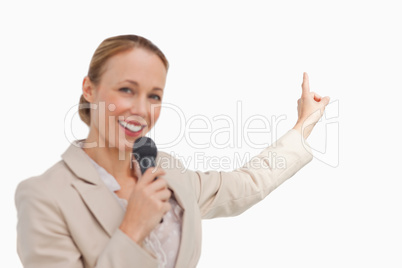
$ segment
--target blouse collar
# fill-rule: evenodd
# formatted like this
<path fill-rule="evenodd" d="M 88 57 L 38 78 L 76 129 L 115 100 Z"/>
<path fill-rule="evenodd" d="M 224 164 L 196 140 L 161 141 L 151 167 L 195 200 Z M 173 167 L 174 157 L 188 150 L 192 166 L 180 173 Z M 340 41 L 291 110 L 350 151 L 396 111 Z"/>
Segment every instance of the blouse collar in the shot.
<path fill-rule="evenodd" d="M 85 154 L 94 166 L 99 174 L 99 175 L 101 179 L 110 191 L 114 192 L 120 190 L 121 188 L 119 184 L 113 176 L 109 173 L 102 167 L 92 159 L 89 155 L 85 153 Z M 83 141 L 78 141 L 78 145 L 82 148 L 83 146 Z"/>

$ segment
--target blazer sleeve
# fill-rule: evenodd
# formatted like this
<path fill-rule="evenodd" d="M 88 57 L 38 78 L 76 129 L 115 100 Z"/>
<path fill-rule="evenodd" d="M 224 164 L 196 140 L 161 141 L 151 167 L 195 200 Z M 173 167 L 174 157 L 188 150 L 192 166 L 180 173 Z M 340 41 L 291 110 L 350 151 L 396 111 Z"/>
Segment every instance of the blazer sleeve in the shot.
<path fill-rule="evenodd" d="M 15 200 L 18 218 L 17 229 L 17 251 L 24 268 L 52 268 L 57 267 L 64 268 L 73 268 L 94 267 L 85 263 L 81 253 L 75 244 L 64 221 L 62 214 L 57 205 L 56 199 L 52 197 L 52 193 L 47 190 L 44 182 L 36 179 L 29 179 L 20 183 L 16 191 Z M 152 257 L 146 251 L 118 229 L 107 243 L 95 266 L 97 268 L 109 268 L 113 267 L 126 268 L 131 268 L 135 266 L 147 268 L 150 267 L 158 267 L 157 260 Z"/>
<path fill-rule="evenodd" d="M 206 219 L 218 217 L 235 216 L 240 214 L 264 198 L 272 191 L 292 176 L 305 165 L 311 161 L 313 157 L 311 149 L 298 130 L 291 129 L 273 144 L 254 157 L 242 167 L 229 172 L 207 171 L 209 172 L 191 171 L 187 170 L 188 175 L 191 179 L 200 210 L 202 218 Z"/>

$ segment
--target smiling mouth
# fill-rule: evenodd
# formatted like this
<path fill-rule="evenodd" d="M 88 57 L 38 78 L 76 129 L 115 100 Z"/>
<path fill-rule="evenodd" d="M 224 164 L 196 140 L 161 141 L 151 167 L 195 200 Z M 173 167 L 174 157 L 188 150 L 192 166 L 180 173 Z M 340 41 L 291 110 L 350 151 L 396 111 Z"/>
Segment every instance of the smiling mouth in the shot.
<path fill-rule="evenodd" d="M 126 129 L 132 132 L 137 132 L 141 131 L 145 126 L 146 128 L 146 125 L 140 125 L 139 122 L 137 126 L 137 124 L 126 123 L 128 122 L 123 121 L 119 121 L 119 124 Z"/>

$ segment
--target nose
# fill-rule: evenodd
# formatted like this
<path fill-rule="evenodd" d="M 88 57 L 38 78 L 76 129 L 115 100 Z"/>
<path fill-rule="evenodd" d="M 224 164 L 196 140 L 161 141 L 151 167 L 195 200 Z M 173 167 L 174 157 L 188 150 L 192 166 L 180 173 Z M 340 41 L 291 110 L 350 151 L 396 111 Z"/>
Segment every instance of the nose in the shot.
<path fill-rule="evenodd" d="M 141 117 L 145 119 L 147 118 L 148 108 L 148 102 L 146 96 L 139 96 L 133 100 L 133 102 L 130 111 L 132 115 L 136 115 Z"/>

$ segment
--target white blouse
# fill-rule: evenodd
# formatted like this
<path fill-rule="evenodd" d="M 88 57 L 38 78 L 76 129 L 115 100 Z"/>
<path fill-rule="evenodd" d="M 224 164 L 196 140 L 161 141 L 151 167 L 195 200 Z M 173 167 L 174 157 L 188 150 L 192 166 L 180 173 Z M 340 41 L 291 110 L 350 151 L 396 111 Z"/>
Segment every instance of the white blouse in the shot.
<path fill-rule="evenodd" d="M 178 204 L 173 194 L 172 195 L 169 201 L 171 205 L 172 209 L 165 214 L 163 218 L 163 222 L 157 225 L 154 229 L 144 241 L 144 248 L 158 259 L 159 268 L 172 268 L 175 266 L 178 253 L 180 246 L 182 223 L 183 209 Z M 119 198 L 114 192 L 121 189 L 120 186 L 114 177 L 110 174 L 102 167 L 97 164 L 94 160 L 87 155 L 88 157 L 94 165 L 100 176 L 100 177 L 107 187 L 115 196 L 125 211 L 127 204 L 127 200 Z"/>

